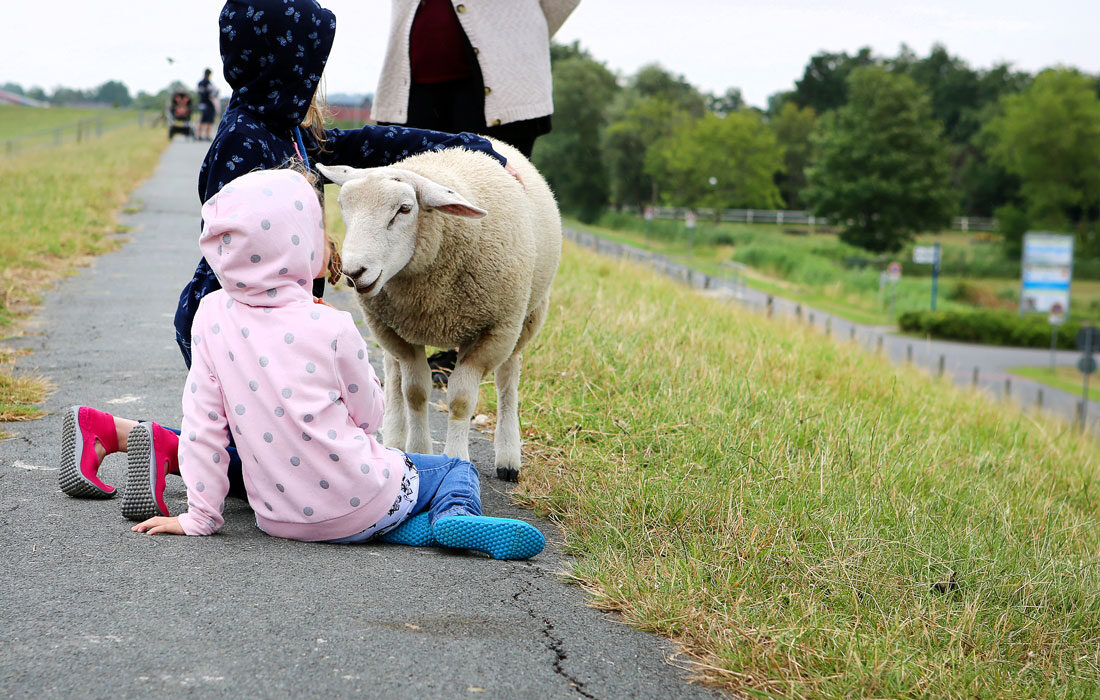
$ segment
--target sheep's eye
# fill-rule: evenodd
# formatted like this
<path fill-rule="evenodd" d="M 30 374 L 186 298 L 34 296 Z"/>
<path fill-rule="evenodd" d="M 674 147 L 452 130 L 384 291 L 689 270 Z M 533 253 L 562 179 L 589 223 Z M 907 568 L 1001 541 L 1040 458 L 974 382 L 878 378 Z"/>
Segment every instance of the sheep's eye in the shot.
<path fill-rule="evenodd" d="M 398 213 L 402 214 L 406 214 L 410 213 L 411 209 L 410 205 L 406 204 L 402 204 L 399 208 Z"/>

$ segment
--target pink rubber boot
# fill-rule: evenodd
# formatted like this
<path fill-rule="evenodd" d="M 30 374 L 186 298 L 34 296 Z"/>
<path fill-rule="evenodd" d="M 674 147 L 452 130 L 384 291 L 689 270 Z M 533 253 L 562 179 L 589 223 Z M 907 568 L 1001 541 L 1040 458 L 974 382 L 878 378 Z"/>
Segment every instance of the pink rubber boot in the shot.
<path fill-rule="evenodd" d="M 84 406 L 74 406 L 67 409 L 63 417 L 60 466 L 58 479 L 61 490 L 72 497 L 89 498 L 109 498 L 115 496 L 115 487 L 105 483 L 97 475 L 101 463 L 95 451 L 95 443 L 99 442 L 108 454 L 118 452 L 119 446 L 113 415 Z"/>
<path fill-rule="evenodd" d="M 142 521 L 158 515 L 169 516 L 169 511 L 163 498 L 167 474 L 178 474 L 178 435 L 152 422 L 143 422 L 134 427 L 128 436 L 128 478 L 121 506 L 122 514 L 129 520 Z"/>

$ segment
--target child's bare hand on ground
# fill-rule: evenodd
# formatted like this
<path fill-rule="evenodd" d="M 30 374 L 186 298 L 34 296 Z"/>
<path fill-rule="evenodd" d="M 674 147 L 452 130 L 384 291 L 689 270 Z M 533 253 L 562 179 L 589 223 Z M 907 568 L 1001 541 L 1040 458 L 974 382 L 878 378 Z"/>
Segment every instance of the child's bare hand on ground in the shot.
<path fill-rule="evenodd" d="M 132 531 L 151 535 L 160 534 L 186 535 L 179 521 L 178 517 L 172 517 L 156 516 L 136 525 L 132 527 Z"/>

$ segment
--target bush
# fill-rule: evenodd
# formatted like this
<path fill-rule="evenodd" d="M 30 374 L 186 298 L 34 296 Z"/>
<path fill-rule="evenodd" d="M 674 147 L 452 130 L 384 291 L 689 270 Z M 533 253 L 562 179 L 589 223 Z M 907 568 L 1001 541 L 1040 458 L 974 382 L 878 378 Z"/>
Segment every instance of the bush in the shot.
<path fill-rule="evenodd" d="M 757 244 L 750 244 L 736 248 L 733 259 L 749 266 L 769 273 L 786 280 L 807 285 L 824 285 L 841 281 L 847 276 L 846 272 L 827 260 L 793 246 L 780 247 L 775 245 Z"/>
<path fill-rule="evenodd" d="M 898 316 L 898 326 L 903 332 L 930 336 L 935 338 L 993 345 L 1039 348 L 1049 348 L 1051 343 L 1051 327 L 1045 315 L 1035 314 L 1023 316 L 1003 311 L 982 310 L 978 311 L 907 311 Z M 1076 349 L 1076 336 L 1081 327 L 1081 323 L 1069 321 L 1057 328 L 1057 347 L 1061 349 Z"/>

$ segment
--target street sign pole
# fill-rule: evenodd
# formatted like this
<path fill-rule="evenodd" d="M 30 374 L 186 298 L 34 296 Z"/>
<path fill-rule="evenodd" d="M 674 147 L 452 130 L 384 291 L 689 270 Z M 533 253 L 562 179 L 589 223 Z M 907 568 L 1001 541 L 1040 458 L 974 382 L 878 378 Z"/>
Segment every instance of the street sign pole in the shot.
<path fill-rule="evenodd" d="M 1089 399 L 1088 391 L 1089 375 L 1097 369 L 1097 363 L 1092 354 L 1100 349 L 1100 330 L 1092 326 L 1086 326 L 1079 331 L 1076 339 L 1078 348 L 1083 354 L 1078 363 L 1078 369 L 1083 373 L 1083 380 L 1082 399 L 1080 407 L 1080 427 L 1083 431 L 1087 426 L 1087 411 Z"/>
<path fill-rule="evenodd" d="M 1050 373 L 1054 374 L 1056 370 L 1056 352 L 1058 327 L 1065 321 L 1064 310 L 1060 303 L 1054 302 L 1050 307 L 1048 319 L 1051 327 Z"/>
<path fill-rule="evenodd" d="M 932 311 L 936 310 L 938 278 L 940 267 L 940 243 L 934 243 L 934 253 L 932 273 L 931 306 Z"/>

